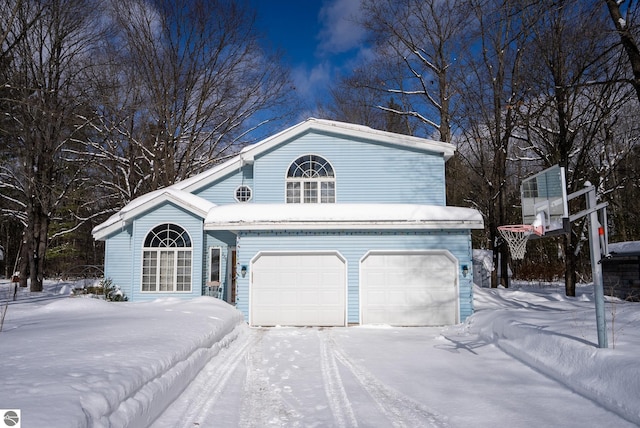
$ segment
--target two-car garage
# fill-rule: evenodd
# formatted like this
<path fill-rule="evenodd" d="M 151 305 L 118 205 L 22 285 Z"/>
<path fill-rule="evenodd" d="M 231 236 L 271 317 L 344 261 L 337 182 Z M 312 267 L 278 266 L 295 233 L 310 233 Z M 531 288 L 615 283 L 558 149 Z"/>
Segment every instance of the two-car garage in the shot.
<path fill-rule="evenodd" d="M 251 262 L 250 295 L 250 324 L 256 326 L 343 326 L 347 324 L 347 292 L 349 279 L 359 282 L 359 324 L 382 324 L 408 326 L 444 325 L 458 322 L 458 262 L 450 252 L 445 250 L 406 251 L 370 251 L 355 262 L 357 273 L 350 275 L 347 259 L 339 251 L 313 252 L 262 252 L 256 255 Z"/>

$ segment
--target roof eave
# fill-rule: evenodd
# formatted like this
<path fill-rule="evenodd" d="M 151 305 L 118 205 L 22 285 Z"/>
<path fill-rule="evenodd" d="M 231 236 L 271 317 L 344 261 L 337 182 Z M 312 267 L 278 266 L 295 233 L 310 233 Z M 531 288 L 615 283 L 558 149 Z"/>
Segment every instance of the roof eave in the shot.
<path fill-rule="evenodd" d="M 458 220 L 454 221 L 446 220 L 439 221 L 430 220 L 426 221 L 275 221 L 235 222 L 205 223 L 204 230 L 230 230 L 234 231 L 249 230 L 387 230 L 391 229 L 398 230 L 442 230 L 440 229 L 455 230 L 484 229 L 484 225 L 482 221 L 469 220 Z"/>

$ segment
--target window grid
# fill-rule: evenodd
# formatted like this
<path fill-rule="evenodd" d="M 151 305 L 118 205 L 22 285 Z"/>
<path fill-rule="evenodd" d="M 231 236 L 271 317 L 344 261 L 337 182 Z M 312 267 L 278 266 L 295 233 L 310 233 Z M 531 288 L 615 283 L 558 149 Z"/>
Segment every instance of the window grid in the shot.
<path fill-rule="evenodd" d="M 305 155 L 295 160 L 290 166 L 287 173 L 286 194 L 286 203 L 335 203 L 335 177 L 333 169 L 327 160 L 319 156 L 313 155 Z"/>
<path fill-rule="evenodd" d="M 171 224 L 164 224 L 154 228 L 146 237 L 143 252 L 141 292 L 158 292 L 191 291 L 192 259 L 191 241 L 185 230 L 178 226 Z"/>
<path fill-rule="evenodd" d="M 238 187 L 235 192 L 235 199 L 239 202 L 246 202 L 250 200 L 252 195 L 251 188 L 243 185 Z"/>

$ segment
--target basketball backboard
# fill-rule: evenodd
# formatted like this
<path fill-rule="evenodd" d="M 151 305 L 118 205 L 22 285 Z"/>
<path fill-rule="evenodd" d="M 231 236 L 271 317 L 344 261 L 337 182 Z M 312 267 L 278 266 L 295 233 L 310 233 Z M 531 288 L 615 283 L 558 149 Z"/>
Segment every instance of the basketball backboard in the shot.
<path fill-rule="evenodd" d="M 565 221 L 568 217 L 568 209 L 565 172 L 563 167 L 556 165 L 523 180 L 521 184 L 521 196 L 523 224 L 531 224 L 543 222 L 545 234 L 556 231 L 564 231 L 564 227 Z"/>

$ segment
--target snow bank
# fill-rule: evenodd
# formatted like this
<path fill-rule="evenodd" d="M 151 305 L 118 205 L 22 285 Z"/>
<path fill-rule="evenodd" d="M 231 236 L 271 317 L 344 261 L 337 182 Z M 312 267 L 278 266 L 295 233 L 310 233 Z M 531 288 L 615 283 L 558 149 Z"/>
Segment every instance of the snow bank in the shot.
<path fill-rule="evenodd" d="M 22 409 L 23 426 L 44 427 L 122 427 L 147 426 L 162 413 L 168 404 L 174 401 L 210 359 L 236 339 L 246 327 L 241 312 L 217 299 L 203 297 L 192 300 L 164 299 L 146 303 L 110 302 L 89 298 L 69 298 L 41 303 L 9 305 L 0 342 L 0 374 L 3 384 L 0 400 L 3 408 Z"/>
<path fill-rule="evenodd" d="M 609 322 L 609 349 L 597 349 L 597 335 L 594 304 L 587 295 L 578 296 L 577 300 L 570 300 L 557 290 L 536 290 L 536 294 L 516 290 L 494 289 L 481 289 L 475 286 L 474 293 L 481 302 L 479 306 L 489 310 L 480 310 L 467 321 L 470 329 L 519 360 L 630 421 L 640 426 L 640 407 L 637 402 L 640 395 L 640 369 L 633 348 L 625 350 L 626 346 L 637 339 L 622 333 L 621 327 Z M 628 306 L 629 311 L 624 311 L 625 302 L 609 302 L 610 306 L 609 320 L 619 317 L 618 324 L 635 329 L 640 316 L 637 312 L 637 305 Z M 615 334 L 617 329 L 618 337 L 617 344 Z"/>

